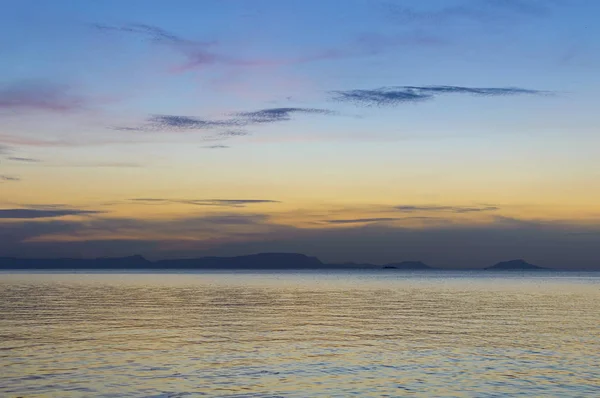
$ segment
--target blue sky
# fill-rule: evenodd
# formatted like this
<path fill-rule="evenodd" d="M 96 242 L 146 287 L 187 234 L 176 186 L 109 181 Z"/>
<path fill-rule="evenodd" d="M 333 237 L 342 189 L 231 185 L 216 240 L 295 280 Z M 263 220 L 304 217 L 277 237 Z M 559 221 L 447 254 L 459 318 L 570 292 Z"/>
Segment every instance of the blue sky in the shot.
<path fill-rule="evenodd" d="M 32 231 L 21 236 L 7 232 L 14 243 L 6 254 L 20 254 L 34 247 L 40 253 L 98 255 L 109 249 L 120 255 L 122 242 L 140 242 L 142 253 L 157 256 L 235 253 L 234 246 L 255 252 L 254 242 L 267 240 L 282 227 L 290 231 L 290 242 L 274 241 L 260 250 L 308 250 L 292 243 L 328 232 L 332 237 L 307 252 L 333 260 L 387 261 L 423 255 L 376 244 L 351 254 L 327 246 L 339 235 L 362 233 L 365 241 L 384 230 L 421 233 L 468 228 L 507 229 L 519 234 L 533 226 L 559 234 L 544 242 L 561 241 L 560 233 L 579 234 L 578 251 L 587 250 L 599 225 L 598 127 L 600 44 L 600 2 L 586 0 L 330 1 L 4 1 L 0 22 L 0 206 L 10 211 L 26 208 L 43 211 L 54 206 L 98 211 L 27 219 L 4 215 L 0 227 Z M 169 225 L 225 214 L 263 215 L 259 225 L 199 225 L 175 239 L 138 227 L 88 227 L 92 222 L 156 220 Z M 550 264 L 556 258 L 531 249 L 508 245 L 483 261 L 519 255 Z M 212 206 L 192 207 L 182 199 L 266 199 L 270 201 L 231 208 Z M 432 239 L 430 262 L 476 262 L 444 251 Z M 416 219 L 390 217 L 390 209 L 403 205 L 424 205 Z M 484 206 L 491 203 L 498 209 L 470 214 L 434 210 L 448 206 Z M 170 199 L 152 207 L 132 200 L 138 198 Z M 596 257 L 586 256 L 579 261 L 585 267 L 595 267 Z M 352 220 L 356 223 L 327 224 L 333 220 Z M 111 247 L 107 235 L 119 241 Z M 60 222 L 60 229 L 43 229 Z"/>

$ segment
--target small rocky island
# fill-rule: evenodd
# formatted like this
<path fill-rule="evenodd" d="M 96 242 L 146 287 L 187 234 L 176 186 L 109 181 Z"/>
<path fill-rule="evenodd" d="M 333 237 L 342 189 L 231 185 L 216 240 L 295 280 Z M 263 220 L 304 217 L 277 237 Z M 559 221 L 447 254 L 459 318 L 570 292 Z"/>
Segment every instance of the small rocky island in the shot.
<path fill-rule="evenodd" d="M 550 269 L 531 264 L 521 259 L 513 260 L 508 261 L 500 262 L 490 267 L 485 268 L 485 270 L 512 271 L 546 270 L 550 270 Z"/>

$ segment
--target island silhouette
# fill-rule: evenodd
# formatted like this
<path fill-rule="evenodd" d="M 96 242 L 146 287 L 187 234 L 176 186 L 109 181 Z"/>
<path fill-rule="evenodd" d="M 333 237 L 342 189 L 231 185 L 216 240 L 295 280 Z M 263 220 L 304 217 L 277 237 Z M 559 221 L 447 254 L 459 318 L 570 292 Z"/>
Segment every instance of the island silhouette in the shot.
<path fill-rule="evenodd" d="M 324 263 L 317 258 L 297 253 L 260 253 L 247 255 L 228 257 L 207 257 L 151 261 L 140 255 L 123 257 L 79 258 L 28 258 L 0 257 L 0 270 L 115 270 L 343 270 L 374 269 L 422 271 L 441 270 L 450 268 L 436 268 L 419 261 L 405 261 L 379 265 L 367 263 Z M 500 262 L 492 266 L 479 269 L 495 271 L 507 271 L 552 270 L 531 264 L 521 259 Z"/>
<path fill-rule="evenodd" d="M 497 270 L 499 271 L 504 270 L 508 271 L 509 270 L 546 270 L 549 268 L 546 268 L 531 264 L 522 259 L 518 259 L 514 260 L 500 262 L 492 266 L 485 268 L 485 270 Z"/>

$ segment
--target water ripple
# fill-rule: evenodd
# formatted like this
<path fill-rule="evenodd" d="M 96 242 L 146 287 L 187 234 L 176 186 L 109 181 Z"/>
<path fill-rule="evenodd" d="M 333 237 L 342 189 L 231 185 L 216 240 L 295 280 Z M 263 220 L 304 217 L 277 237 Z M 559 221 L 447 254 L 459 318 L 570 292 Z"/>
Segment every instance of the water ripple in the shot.
<path fill-rule="evenodd" d="M 600 396 L 600 278 L 544 277 L 503 278 L 491 279 L 466 274 L 447 278 L 394 274 L 253 274 L 175 274 L 171 275 L 131 274 L 3 274 L 0 283 L 0 396 L 94 396 L 177 397 L 210 396 L 233 397 L 390 396 Z"/>

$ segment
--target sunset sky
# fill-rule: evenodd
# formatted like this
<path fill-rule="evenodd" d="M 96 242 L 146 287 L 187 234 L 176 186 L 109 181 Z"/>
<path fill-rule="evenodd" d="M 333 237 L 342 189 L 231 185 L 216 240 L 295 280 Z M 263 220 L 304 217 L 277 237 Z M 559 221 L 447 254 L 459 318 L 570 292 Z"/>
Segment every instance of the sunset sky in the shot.
<path fill-rule="evenodd" d="M 72 1 L 2 0 L 0 18 L 0 256 L 37 257 L 86 257 L 140 254 L 152 259 L 265 252 L 301 252 L 331 262 L 385 262 L 419 259 L 435 266 L 475 267 L 515 258 L 550 267 L 600 269 L 600 2 L 595 0 L 261 1 L 130 0 Z"/>

